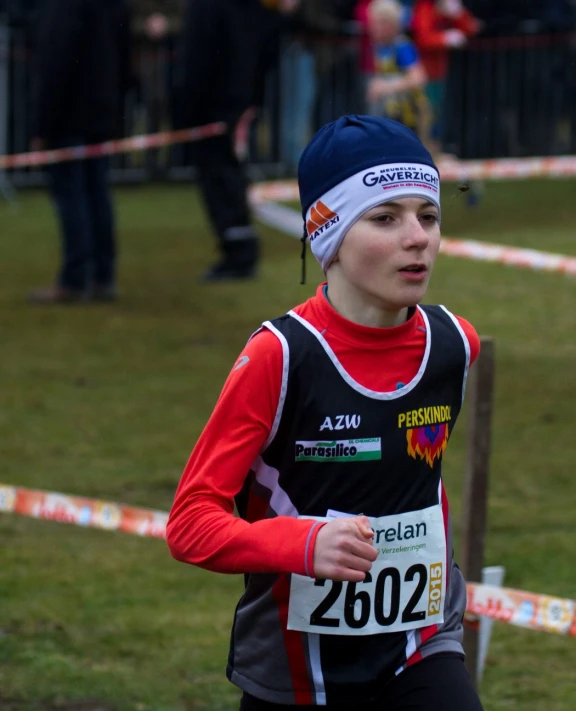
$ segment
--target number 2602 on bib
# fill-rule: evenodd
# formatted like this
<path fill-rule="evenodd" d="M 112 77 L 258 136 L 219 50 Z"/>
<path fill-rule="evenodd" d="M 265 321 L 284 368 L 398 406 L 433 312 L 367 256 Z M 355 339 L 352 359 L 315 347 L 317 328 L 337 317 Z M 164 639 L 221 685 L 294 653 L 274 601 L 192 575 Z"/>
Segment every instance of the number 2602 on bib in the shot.
<path fill-rule="evenodd" d="M 446 547 L 441 514 L 436 508 L 373 520 L 373 530 L 407 530 L 408 524 L 414 526 L 414 519 L 426 522 L 424 545 L 380 545 L 375 541 L 379 554 L 365 580 L 359 583 L 318 580 L 298 575 L 291 575 L 288 629 L 312 633 L 339 635 L 369 635 L 390 632 L 408 631 L 443 622 L 446 590 Z"/>

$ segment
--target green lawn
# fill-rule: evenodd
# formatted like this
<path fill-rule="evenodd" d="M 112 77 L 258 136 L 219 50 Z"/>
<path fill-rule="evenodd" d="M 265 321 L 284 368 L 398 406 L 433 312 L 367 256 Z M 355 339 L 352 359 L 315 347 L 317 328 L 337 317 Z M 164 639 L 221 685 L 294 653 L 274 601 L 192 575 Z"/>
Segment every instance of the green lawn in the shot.
<path fill-rule="evenodd" d="M 56 264 L 57 236 L 51 208 L 43 192 L 22 194 L 16 209 L 0 202 L 0 332 L 2 340 L 0 431 L 1 482 L 168 509 L 183 466 L 211 410 L 227 373 L 247 338 L 263 319 L 277 315 L 312 294 L 321 272 L 311 265 L 308 286 L 299 285 L 299 243 L 264 228 L 264 258 L 260 280 L 248 284 L 200 286 L 195 278 L 214 257 L 212 237 L 204 222 L 195 190 L 185 186 L 124 188 L 117 191 L 122 251 L 120 300 L 116 305 L 34 308 L 25 303 L 28 290 L 51 281 Z M 7 711 L 144 711 L 235 710 L 239 693 L 224 678 L 230 622 L 242 579 L 205 573 L 173 562 L 163 542 L 0 514 L 0 709 Z M 507 586 L 576 598 L 576 478 L 576 409 L 576 279 L 440 256 L 428 301 L 444 303 L 497 340 L 497 375 L 487 563 L 505 565 Z M 576 184 L 570 180 L 488 184 L 484 204 L 470 212 L 455 187 L 443 190 L 443 231 L 450 236 L 511 244 L 576 255 Z M 576 640 L 496 624 L 482 690 L 486 711 L 573 711 L 576 707 Z M 458 533 L 465 429 L 461 422 L 445 460 L 445 474 Z"/>

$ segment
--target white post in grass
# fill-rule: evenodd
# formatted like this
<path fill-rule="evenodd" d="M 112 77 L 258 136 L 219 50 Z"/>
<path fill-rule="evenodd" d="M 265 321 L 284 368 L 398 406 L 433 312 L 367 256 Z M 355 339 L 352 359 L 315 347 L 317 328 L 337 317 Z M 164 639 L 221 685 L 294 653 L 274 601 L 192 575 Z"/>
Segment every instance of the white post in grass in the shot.
<path fill-rule="evenodd" d="M 480 615 L 479 624 L 478 653 L 476 675 L 477 673 L 477 681 L 480 682 L 482 678 L 489 646 L 494 620 Z M 504 581 L 505 569 L 503 566 L 492 566 L 483 568 L 482 575 L 482 583 L 496 587 L 502 587 Z"/>

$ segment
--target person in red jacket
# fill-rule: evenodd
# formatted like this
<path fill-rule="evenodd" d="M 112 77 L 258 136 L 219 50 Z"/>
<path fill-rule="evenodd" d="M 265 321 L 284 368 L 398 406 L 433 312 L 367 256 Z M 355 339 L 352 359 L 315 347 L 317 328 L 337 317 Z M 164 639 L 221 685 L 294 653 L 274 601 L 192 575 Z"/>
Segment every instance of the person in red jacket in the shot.
<path fill-rule="evenodd" d="M 463 578 L 454 560 L 449 509 L 441 474 L 443 455 L 461 407 L 468 370 L 480 350 L 475 328 L 442 306 L 421 306 L 440 245 L 440 179 L 433 160 L 417 136 L 402 124 L 386 118 L 350 115 L 324 126 L 311 140 L 299 163 L 299 184 L 306 239 L 327 277 L 314 296 L 282 316 L 266 323 L 250 339 L 230 373 L 216 407 L 189 460 L 177 490 L 167 527 L 167 543 L 175 559 L 216 572 L 245 574 L 245 591 L 235 610 L 227 677 L 244 691 L 240 711 L 269 711 L 323 706 L 344 711 L 483 711 L 465 668 L 461 634 L 467 595 Z"/>
<path fill-rule="evenodd" d="M 428 78 L 427 94 L 435 115 L 435 123 L 433 131 L 431 147 L 433 153 L 438 153 L 440 145 L 445 78 L 447 74 L 450 49 L 463 47 L 467 43 L 468 39 L 479 31 L 480 23 L 464 7 L 461 0 L 417 0 L 413 12 L 411 30 Z"/>

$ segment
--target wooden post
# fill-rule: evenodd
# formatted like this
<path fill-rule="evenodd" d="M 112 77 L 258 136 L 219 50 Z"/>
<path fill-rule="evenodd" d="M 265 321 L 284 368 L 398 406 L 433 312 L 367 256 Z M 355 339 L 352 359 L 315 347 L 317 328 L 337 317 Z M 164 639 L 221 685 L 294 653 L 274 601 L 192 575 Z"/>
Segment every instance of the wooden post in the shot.
<path fill-rule="evenodd" d="M 467 582 L 481 582 L 484 563 L 486 523 L 489 483 L 489 469 L 491 449 L 491 426 L 493 406 L 494 374 L 494 341 L 490 338 L 482 338 L 480 355 L 470 371 L 467 391 L 468 407 L 467 454 L 466 471 L 462 507 L 460 562 L 463 574 Z M 478 631 L 465 627 L 464 636 L 464 645 L 466 653 L 466 665 L 474 683 L 477 685 Z"/>

